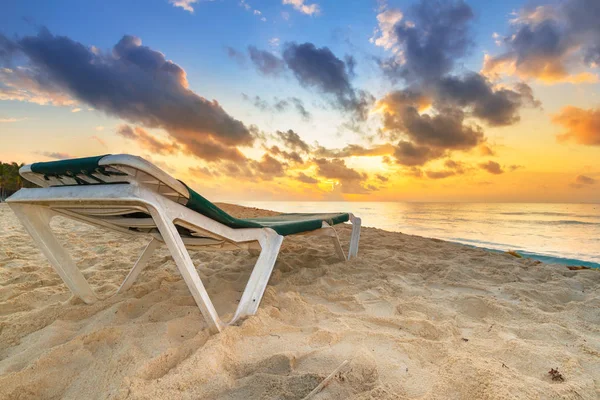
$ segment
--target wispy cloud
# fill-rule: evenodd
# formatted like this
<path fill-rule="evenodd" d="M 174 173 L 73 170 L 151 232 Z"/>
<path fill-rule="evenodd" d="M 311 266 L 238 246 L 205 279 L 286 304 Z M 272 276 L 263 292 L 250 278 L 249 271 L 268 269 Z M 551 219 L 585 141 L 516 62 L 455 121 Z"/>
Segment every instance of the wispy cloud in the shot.
<path fill-rule="evenodd" d="M 309 15 L 318 15 L 320 12 L 320 6 L 316 3 L 309 4 L 304 0 L 283 0 L 281 4 L 288 5 L 292 5 L 294 9 L 304 14 Z"/>
<path fill-rule="evenodd" d="M 179 7 L 191 13 L 194 13 L 194 9 L 193 5 L 199 1 L 197 0 L 169 0 L 169 3 L 176 7 Z"/>
<path fill-rule="evenodd" d="M 11 123 L 23 121 L 27 119 L 28 118 L 0 118 L 0 123 Z"/>
<path fill-rule="evenodd" d="M 54 159 L 61 160 L 65 159 L 76 158 L 75 157 L 67 153 L 62 152 L 58 152 L 40 151 L 40 152 L 35 153 L 51 159 Z"/>

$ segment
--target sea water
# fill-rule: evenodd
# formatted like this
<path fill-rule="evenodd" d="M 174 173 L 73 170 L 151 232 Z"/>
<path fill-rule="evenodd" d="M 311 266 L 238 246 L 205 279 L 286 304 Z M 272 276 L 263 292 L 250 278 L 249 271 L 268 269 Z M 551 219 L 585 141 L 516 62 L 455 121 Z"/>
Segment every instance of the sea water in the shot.
<path fill-rule="evenodd" d="M 554 263 L 570 265 L 582 265 L 600 268 L 600 204 L 472 203 L 336 202 L 258 202 L 242 202 L 241 205 L 269 209 L 282 212 L 351 212 L 361 217 L 363 226 L 380 228 L 385 230 L 441 239 L 498 251 L 514 250 L 525 256 L 541 260 L 547 263 Z"/>

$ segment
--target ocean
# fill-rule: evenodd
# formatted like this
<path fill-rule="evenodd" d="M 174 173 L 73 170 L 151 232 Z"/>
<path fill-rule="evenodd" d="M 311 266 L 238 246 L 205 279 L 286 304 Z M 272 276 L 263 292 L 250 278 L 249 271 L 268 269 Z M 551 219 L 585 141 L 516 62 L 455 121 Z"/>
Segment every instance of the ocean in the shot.
<path fill-rule="evenodd" d="M 242 205 L 284 212 L 352 212 L 361 218 L 364 226 L 451 241 L 496 251 L 516 251 L 524 256 L 538 259 L 545 262 L 569 265 L 582 265 L 600 268 L 600 204 L 544 204 L 522 203 L 442 203 L 368 202 L 253 202 L 241 202 Z"/>

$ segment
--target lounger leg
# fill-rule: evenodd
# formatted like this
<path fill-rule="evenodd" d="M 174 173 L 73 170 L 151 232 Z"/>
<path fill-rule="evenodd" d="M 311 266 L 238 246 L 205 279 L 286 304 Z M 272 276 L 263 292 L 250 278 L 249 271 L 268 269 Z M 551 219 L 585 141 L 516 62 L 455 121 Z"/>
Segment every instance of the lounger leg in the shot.
<path fill-rule="evenodd" d="M 116 293 L 121 293 L 127 291 L 133 284 L 139 275 L 147 265 L 150 258 L 160 243 L 156 238 L 153 238 L 148 244 L 125 279 L 120 287 Z"/>
<path fill-rule="evenodd" d="M 54 214 L 50 209 L 42 206 L 9 203 L 9 205 L 22 223 L 34 241 L 49 261 L 53 267 L 74 295 L 82 299 L 85 303 L 89 304 L 94 303 L 97 299 L 94 293 L 81 272 L 79 270 L 70 256 L 59 243 L 50 228 L 50 221 Z"/>
<path fill-rule="evenodd" d="M 259 241 L 262 248 L 260 255 L 250 277 L 240 300 L 239 305 L 230 323 L 231 324 L 242 318 L 256 313 L 269 280 L 280 249 L 284 237 L 277 234 L 273 231 L 269 230 L 265 230 L 265 235 Z"/>
<path fill-rule="evenodd" d="M 350 219 L 352 225 L 352 231 L 349 250 L 348 259 L 351 259 L 357 257 L 360 235 L 361 223 L 361 219 L 352 215 Z"/>
<path fill-rule="evenodd" d="M 173 222 L 172 218 L 166 216 L 161 212 L 150 208 L 149 210 L 175 262 L 195 301 L 213 333 L 217 333 L 221 331 L 223 327 L 218 315 L 200 278 L 185 246 Z"/>
<path fill-rule="evenodd" d="M 336 231 L 332 228 L 331 229 L 333 232 L 331 239 L 335 249 L 336 253 L 340 259 L 340 260 L 345 261 L 347 260 L 346 256 L 343 250 Z"/>

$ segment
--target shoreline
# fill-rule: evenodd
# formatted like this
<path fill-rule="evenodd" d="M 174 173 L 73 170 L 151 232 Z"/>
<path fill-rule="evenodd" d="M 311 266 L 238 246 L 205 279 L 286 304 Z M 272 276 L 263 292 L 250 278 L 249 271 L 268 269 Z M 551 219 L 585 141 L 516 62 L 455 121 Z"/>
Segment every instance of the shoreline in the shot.
<path fill-rule="evenodd" d="M 470 247 L 501 254 L 506 254 L 510 251 L 514 251 L 523 257 L 539 261 L 549 265 L 568 266 L 583 266 L 595 269 L 600 269 L 600 263 L 577 259 L 559 257 L 527 251 L 528 250 L 514 249 L 501 250 L 499 249 L 490 248 L 483 246 L 478 246 L 460 241 L 446 240 L 452 243 L 461 244 Z"/>

